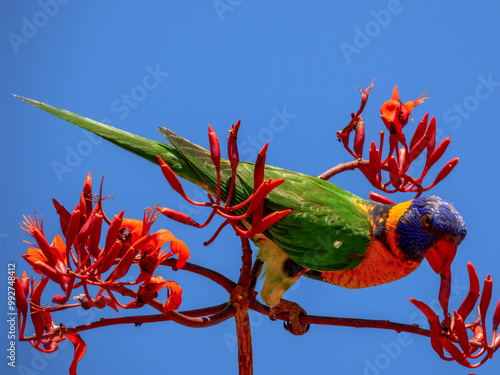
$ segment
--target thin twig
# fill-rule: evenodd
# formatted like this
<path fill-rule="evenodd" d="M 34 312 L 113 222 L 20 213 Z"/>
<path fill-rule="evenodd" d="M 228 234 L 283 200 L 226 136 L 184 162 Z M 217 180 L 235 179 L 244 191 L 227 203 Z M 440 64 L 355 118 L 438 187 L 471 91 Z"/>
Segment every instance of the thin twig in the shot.
<path fill-rule="evenodd" d="M 221 274 L 217 272 L 207 268 L 188 262 L 187 262 L 182 269 L 183 270 L 195 273 L 205 277 L 215 282 L 220 285 L 230 293 L 233 291 L 237 284 L 228 278 Z M 177 270 L 176 265 L 177 259 L 169 258 L 162 262 L 161 265 L 172 267 L 175 270 Z"/>
<path fill-rule="evenodd" d="M 320 178 L 324 180 L 328 180 L 334 176 L 342 172 L 349 170 L 353 170 L 357 169 L 362 166 L 368 166 L 369 161 L 360 158 L 349 162 L 339 164 L 334 167 L 333 167 L 319 175 L 318 178 Z"/>

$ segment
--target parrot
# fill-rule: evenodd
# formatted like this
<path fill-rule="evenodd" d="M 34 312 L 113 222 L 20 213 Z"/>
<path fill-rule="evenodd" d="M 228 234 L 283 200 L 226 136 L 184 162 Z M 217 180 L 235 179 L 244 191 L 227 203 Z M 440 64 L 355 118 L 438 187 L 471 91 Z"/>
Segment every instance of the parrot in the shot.
<path fill-rule="evenodd" d="M 363 199 L 323 179 L 271 166 L 265 166 L 265 179 L 284 179 L 284 183 L 271 191 L 264 202 L 265 214 L 287 209 L 291 212 L 262 233 L 250 238 L 259 249 L 257 257 L 265 264 L 264 280 L 260 295 L 267 306 L 277 306 L 285 293 L 302 275 L 341 287 L 355 289 L 375 286 L 401 279 L 416 270 L 425 258 L 436 273 L 447 279 L 451 277 L 451 264 L 456 254 L 458 246 L 468 233 L 465 221 L 452 204 L 436 196 L 419 197 L 403 203 L 383 204 Z M 188 141 L 167 128 L 159 128 L 160 133 L 168 140 L 170 144 L 144 138 L 33 99 L 18 97 L 26 102 L 49 113 L 94 133 L 110 142 L 151 162 L 158 164 L 157 156 L 164 160 L 176 175 L 200 187 L 215 197 L 217 187 L 215 168 L 209 151 Z M 242 162 L 238 165 L 232 203 L 242 202 L 252 194 L 254 163 Z M 221 159 L 222 197 L 227 197 L 228 181 L 231 177 L 230 161 Z"/>

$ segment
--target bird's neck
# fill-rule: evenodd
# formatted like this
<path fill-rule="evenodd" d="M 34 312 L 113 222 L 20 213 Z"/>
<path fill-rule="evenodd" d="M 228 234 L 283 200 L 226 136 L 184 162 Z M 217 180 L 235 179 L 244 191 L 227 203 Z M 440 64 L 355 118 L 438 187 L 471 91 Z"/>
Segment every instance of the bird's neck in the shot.
<path fill-rule="evenodd" d="M 387 249 L 393 253 L 393 255 L 401 259 L 405 259 L 406 257 L 398 246 L 396 230 L 401 217 L 408 209 L 412 202 L 411 201 L 391 205 L 375 204 L 370 208 L 369 214 L 373 229 L 373 237 L 386 245 Z"/>

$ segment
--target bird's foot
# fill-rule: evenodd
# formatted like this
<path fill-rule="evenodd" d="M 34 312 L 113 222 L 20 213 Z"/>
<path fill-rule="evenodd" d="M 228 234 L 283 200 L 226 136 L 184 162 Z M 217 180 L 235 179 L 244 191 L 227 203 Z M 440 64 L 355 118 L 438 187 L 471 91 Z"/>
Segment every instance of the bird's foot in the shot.
<path fill-rule="evenodd" d="M 283 325 L 286 330 L 295 335 L 302 335 L 308 332 L 310 324 L 303 325 L 300 321 L 300 315 L 307 315 L 306 311 L 296 303 L 283 299 L 282 298 L 277 306 L 271 308 L 270 311 L 269 316 L 271 320 L 276 320 L 278 314 L 283 313 L 288 313 L 288 321 L 285 321 Z"/>

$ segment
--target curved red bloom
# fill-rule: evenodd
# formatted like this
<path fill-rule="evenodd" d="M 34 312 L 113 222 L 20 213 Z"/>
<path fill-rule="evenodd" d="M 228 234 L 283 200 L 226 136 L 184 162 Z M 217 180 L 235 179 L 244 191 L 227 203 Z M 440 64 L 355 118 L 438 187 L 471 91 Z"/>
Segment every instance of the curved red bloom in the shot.
<path fill-rule="evenodd" d="M 382 120 L 391 134 L 395 134 L 400 135 L 403 128 L 408 123 L 408 117 L 411 117 L 411 111 L 418 105 L 424 102 L 427 97 L 423 97 L 427 92 L 427 91 L 419 97 L 413 101 L 408 101 L 405 103 L 400 102 L 397 86 L 395 86 L 392 95 L 391 100 L 386 101 L 380 108 Z"/>
<path fill-rule="evenodd" d="M 141 273 L 135 282 L 146 281 L 150 279 L 158 265 L 168 258 L 175 254 L 178 254 L 177 268 L 182 268 L 190 257 L 190 253 L 186 244 L 182 241 L 176 238 L 172 233 L 165 229 L 160 229 L 160 230 L 148 236 L 148 238 L 145 243 L 141 248 L 141 257 L 138 263 L 141 269 Z M 166 249 L 162 250 L 162 247 L 168 242 L 170 242 L 170 250 L 168 253 Z"/>
<path fill-rule="evenodd" d="M 176 282 L 172 281 L 166 281 L 163 286 L 167 288 L 167 293 L 168 299 L 164 306 L 163 313 L 173 310 L 177 310 L 182 302 L 182 289 Z"/>
<path fill-rule="evenodd" d="M 424 313 L 430 324 L 430 330 L 431 346 L 443 360 L 454 360 L 467 368 L 475 368 L 480 366 L 492 357 L 493 353 L 500 344 L 497 332 L 498 324 L 500 317 L 500 300 L 497 304 L 493 319 L 492 339 L 489 344 L 487 339 L 485 318 L 491 298 L 492 281 L 489 274 L 484 283 L 483 290 L 479 306 L 480 316 L 474 323 L 465 325 L 465 320 L 474 307 L 480 294 L 478 277 L 474 268 L 469 261 L 468 267 L 470 282 L 469 292 L 458 311 L 454 310 L 453 320 L 449 318 L 448 305 L 450 294 L 450 285 L 449 280 L 441 283 L 439 299 L 446 320 L 440 324 L 438 315 L 426 304 L 411 298 L 411 302 Z M 475 334 L 470 340 L 467 332 L 467 326 Z M 477 359 L 484 357 L 476 363 L 471 363 L 469 359 Z M 445 356 L 445 349 L 451 357 Z"/>
<path fill-rule="evenodd" d="M 84 355 L 86 351 L 86 344 L 77 332 L 76 334 L 66 334 L 65 336 L 73 343 L 75 351 L 74 352 L 74 357 L 69 369 L 69 371 L 70 375 L 76 375 L 76 370 L 78 361 L 80 361 Z"/>

